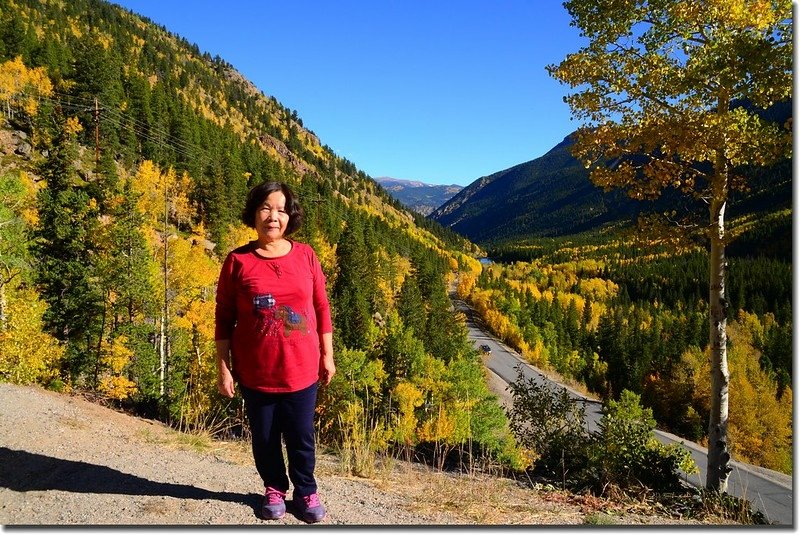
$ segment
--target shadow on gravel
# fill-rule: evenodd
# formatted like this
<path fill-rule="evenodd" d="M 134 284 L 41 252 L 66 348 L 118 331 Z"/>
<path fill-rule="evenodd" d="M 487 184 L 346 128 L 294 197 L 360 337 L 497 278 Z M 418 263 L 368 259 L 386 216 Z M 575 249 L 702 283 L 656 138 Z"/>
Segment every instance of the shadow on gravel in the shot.
<path fill-rule="evenodd" d="M 60 490 L 68 492 L 152 496 L 167 496 L 181 499 L 212 500 L 244 504 L 251 507 L 256 515 L 260 510 L 261 496 L 255 493 L 247 494 L 212 491 L 189 485 L 157 482 L 123 472 L 104 466 L 78 461 L 66 460 L 29 452 L 0 447 L 0 487 L 20 492 L 43 490 Z"/>

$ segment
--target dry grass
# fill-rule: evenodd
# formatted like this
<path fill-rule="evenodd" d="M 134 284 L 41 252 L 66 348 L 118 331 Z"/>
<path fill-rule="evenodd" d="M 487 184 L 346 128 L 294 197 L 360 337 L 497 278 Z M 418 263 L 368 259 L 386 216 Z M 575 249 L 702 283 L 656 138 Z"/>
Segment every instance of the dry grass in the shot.
<path fill-rule="evenodd" d="M 582 516 L 577 508 L 572 505 L 546 499 L 540 494 L 529 489 L 525 489 L 508 479 L 479 475 L 453 475 L 422 468 L 408 470 L 406 474 L 394 473 L 389 487 L 408 497 L 424 513 L 443 512 L 462 517 L 469 523 L 485 525 L 575 524 L 582 524 Z"/>
<path fill-rule="evenodd" d="M 62 416 L 57 419 L 59 424 L 72 429 L 87 429 L 90 427 L 86 422 L 73 417 Z"/>
<path fill-rule="evenodd" d="M 546 485 L 521 484 L 511 479 L 478 472 L 464 474 L 443 472 L 430 467 L 393 458 L 377 459 L 373 478 L 362 478 L 342 473 L 341 459 L 334 455 L 320 452 L 317 458 L 317 476 L 324 478 L 361 481 L 373 486 L 377 491 L 399 497 L 409 511 L 427 516 L 436 516 L 450 519 L 447 524 L 498 525 L 685 525 L 728 525 L 736 523 L 709 516 L 704 520 L 679 518 L 672 512 L 645 499 L 637 500 L 622 495 L 617 499 L 604 499 L 589 495 L 578 495 Z M 179 432 L 154 433 L 148 431 L 141 436 L 149 442 L 157 442 L 177 448 L 188 448 L 206 453 L 211 452 L 237 464 L 253 465 L 249 441 L 219 441 L 203 437 L 181 437 Z"/>
<path fill-rule="evenodd" d="M 227 443 L 221 441 L 215 440 L 211 434 L 205 431 L 189 432 L 191 433 L 177 431 L 167 427 L 159 427 L 155 426 L 141 429 L 137 432 L 138 438 L 147 443 L 158 444 L 168 448 L 188 450 L 198 453 L 214 453 L 228 450 Z"/>

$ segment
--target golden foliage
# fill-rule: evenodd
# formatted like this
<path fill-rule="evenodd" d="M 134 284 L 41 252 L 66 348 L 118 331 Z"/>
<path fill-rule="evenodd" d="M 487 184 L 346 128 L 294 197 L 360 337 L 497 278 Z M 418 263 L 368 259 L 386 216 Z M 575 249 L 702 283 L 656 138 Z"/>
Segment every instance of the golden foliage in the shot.
<path fill-rule="evenodd" d="M 741 311 L 736 320 L 728 323 L 728 334 L 730 342 L 728 349 L 730 379 L 729 386 L 729 410 L 728 433 L 732 454 L 739 460 L 787 473 L 792 472 L 792 390 L 787 388 L 780 399 L 776 398 L 777 383 L 760 365 L 760 352 L 755 346 L 755 341 L 763 330 L 763 323 L 756 315 Z M 708 349 L 702 352 L 696 349 L 687 351 L 681 359 L 690 366 L 694 380 L 693 396 L 694 404 L 705 414 L 710 410 L 710 362 Z"/>
<path fill-rule="evenodd" d="M 456 272 L 459 270 L 459 263 L 457 259 L 451 256 L 452 257 L 448 257 L 448 264 L 451 271 Z"/>
<path fill-rule="evenodd" d="M 435 414 L 424 422 L 418 434 L 421 441 L 451 441 L 455 438 L 456 424 L 457 426 L 455 415 L 452 414 L 440 404 Z"/>
<path fill-rule="evenodd" d="M 73 136 L 82 131 L 83 127 L 77 117 L 69 117 L 65 119 L 64 130 L 67 136 Z"/>
<path fill-rule="evenodd" d="M 592 182 L 604 188 L 624 188 L 633 199 L 656 199 L 665 188 L 674 188 L 686 194 L 704 196 L 711 176 L 727 177 L 727 170 L 746 165 L 765 165 L 792 154 L 791 130 L 759 118 L 752 110 L 727 105 L 732 101 L 749 101 L 762 110 L 792 96 L 792 3 L 788 0 L 718 0 L 692 3 L 681 0 L 631 5 L 615 2 L 592 4 L 571 0 L 565 3 L 574 23 L 588 39 L 590 44 L 569 55 L 559 64 L 546 67 L 553 77 L 577 90 L 565 98 L 574 116 L 585 122 L 578 134 L 572 153 L 590 169 Z M 709 162 L 717 169 L 704 177 L 695 162 Z M 649 155 L 634 160 L 631 155 Z"/>
<path fill-rule="evenodd" d="M 406 277 L 411 273 L 412 267 L 410 260 L 407 258 L 397 254 L 391 254 L 380 248 L 376 253 L 375 272 L 377 280 L 377 286 L 378 294 L 376 297 L 376 302 L 381 310 L 390 310 L 394 308 L 395 300 L 399 292 Z"/>
<path fill-rule="evenodd" d="M 20 194 L 15 194 L 4 197 L 0 197 L 0 204 L 10 207 L 13 213 L 23 221 L 25 225 L 31 227 L 38 223 L 39 217 L 36 202 L 36 198 L 38 187 L 32 176 L 28 173 L 24 171 L 17 171 L 17 182 L 21 188 Z"/>
<path fill-rule="evenodd" d="M 137 392 L 136 384 L 125 376 L 125 369 L 133 358 L 134 354 L 126 345 L 128 341 L 126 336 L 122 335 L 112 340 L 111 344 L 104 347 L 101 358 L 101 365 L 107 368 L 107 372 L 101 377 L 98 391 L 110 399 L 122 400 L 126 399 Z"/>
<path fill-rule="evenodd" d="M 217 247 L 217 251 L 223 258 L 231 251 L 256 239 L 257 235 L 255 229 L 246 226 L 241 223 L 237 223 L 234 225 L 229 225 L 223 241 Z"/>
<path fill-rule="evenodd" d="M 394 439 L 402 444 L 409 445 L 413 445 L 416 441 L 417 418 L 415 414 L 415 409 L 423 404 L 423 399 L 422 392 L 415 386 L 411 383 L 406 381 L 401 381 L 392 389 L 392 399 L 398 408 L 394 430 Z"/>
<path fill-rule="evenodd" d="M 28 69 L 23 62 L 21 56 L 0 64 L 0 104 L 5 104 L 9 111 L 13 102 L 15 106 L 20 108 L 30 115 L 34 115 L 38 109 L 39 99 L 43 97 L 48 97 L 52 95 L 53 87 L 44 67 L 39 67 Z"/>
<path fill-rule="evenodd" d="M 729 352 L 730 380 L 729 393 L 730 397 L 729 434 L 732 450 L 736 457 L 764 467 L 791 473 L 792 463 L 792 394 L 788 387 L 780 399 L 776 398 L 777 385 L 774 379 L 761 368 L 760 361 L 761 353 L 755 347 L 755 341 L 763 332 L 762 324 L 756 315 L 741 311 L 736 321 L 730 323 L 728 331 L 730 341 Z"/>
<path fill-rule="evenodd" d="M 80 24 L 78 19 L 74 17 L 70 16 L 67 18 L 68 22 L 68 26 L 73 36 L 79 39 L 83 37 L 83 32 Z"/>
<path fill-rule="evenodd" d="M 457 296 L 461 299 L 466 299 L 472 292 L 476 284 L 477 278 L 474 274 L 470 273 L 461 273 L 458 284 L 456 290 Z"/>
<path fill-rule="evenodd" d="M 7 313 L 8 323 L 6 330 L 0 332 L 0 376 L 4 380 L 19 384 L 46 384 L 57 377 L 57 371 L 65 350 L 58 340 L 43 331 L 42 315 L 47 306 L 33 289 L 18 289 L 14 291 L 8 291 Z"/>
<path fill-rule="evenodd" d="M 172 213 L 178 226 L 183 228 L 189 226 L 192 217 L 195 212 L 189 201 L 188 194 L 191 190 L 192 185 L 192 181 L 187 171 L 184 171 L 180 176 L 174 179 L 174 183 L 170 185 L 169 189 Z"/>
<path fill-rule="evenodd" d="M 207 254 L 202 244 L 190 239 L 178 237 L 170 240 L 168 257 L 169 267 L 168 283 L 171 291 L 175 293 L 173 304 L 175 310 L 181 312 L 187 309 L 189 304 L 197 299 L 213 301 L 213 289 L 216 284 L 220 267 L 217 262 Z"/>
<path fill-rule="evenodd" d="M 332 277 L 336 270 L 336 252 L 337 246 L 328 242 L 323 235 L 315 235 L 309 241 L 309 243 L 315 251 L 320 262 L 323 272 L 328 280 L 328 286 L 332 285 Z"/>
<path fill-rule="evenodd" d="M 156 164 L 149 160 L 145 160 L 140 165 L 132 182 L 134 192 L 138 197 L 138 208 L 145 216 L 151 228 L 163 228 L 165 215 L 168 222 L 181 226 L 188 226 L 191 216 L 194 212 L 190 204 L 188 197 L 191 185 L 191 177 L 185 172 L 178 177 L 172 167 L 162 172 Z"/>
<path fill-rule="evenodd" d="M 163 194 L 159 198 L 159 190 L 163 192 L 163 188 L 160 184 L 161 180 L 161 174 L 157 165 L 149 160 L 145 160 L 139 166 L 132 182 L 134 193 L 138 195 L 138 207 L 141 212 L 146 215 L 151 226 L 155 226 L 158 219 L 158 214 L 163 213 Z"/>

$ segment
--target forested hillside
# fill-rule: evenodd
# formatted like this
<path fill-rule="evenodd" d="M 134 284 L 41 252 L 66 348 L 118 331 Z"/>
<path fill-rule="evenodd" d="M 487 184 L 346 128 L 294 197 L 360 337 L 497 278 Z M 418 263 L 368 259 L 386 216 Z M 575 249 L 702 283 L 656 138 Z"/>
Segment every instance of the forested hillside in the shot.
<path fill-rule="evenodd" d="M 474 246 L 437 224 L 405 210 L 351 162 L 338 157 L 309 130 L 298 115 L 251 85 L 230 64 L 143 18 L 101 0 L 52 1 L 0 0 L 0 269 L 0 380 L 40 384 L 59 390 L 81 389 L 144 415 L 155 416 L 185 428 L 205 427 L 235 433 L 242 432 L 241 403 L 222 400 L 216 392 L 213 337 L 214 295 L 220 265 L 227 252 L 253 237 L 238 219 L 247 189 L 269 178 L 290 183 L 305 209 L 305 225 L 296 238 L 313 245 L 326 272 L 333 310 L 338 374 L 322 395 L 319 410 L 321 438 L 331 444 L 369 444 L 372 449 L 430 443 L 441 453 L 469 440 L 494 457 L 515 455 L 502 411 L 484 383 L 480 360 L 467 339 L 463 319 L 452 314 L 446 288 L 456 271 L 479 272 Z"/>
<path fill-rule="evenodd" d="M 621 231 L 617 229 L 556 238 L 541 238 L 510 243 L 488 250 L 494 262 L 477 279 L 464 278 L 458 292 L 473 305 L 493 331 L 535 365 L 558 372 L 564 379 L 605 399 L 617 399 L 625 389 L 640 395 L 644 406 L 651 408 L 660 427 L 694 441 L 706 443 L 710 396 L 708 305 L 708 258 L 702 247 L 685 240 L 668 241 L 654 237 L 639 227 Z M 731 247 L 728 282 L 731 395 L 729 430 L 734 458 L 788 473 L 792 473 L 793 415 L 793 360 L 791 234 L 792 211 L 787 209 L 775 213 L 739 219 L 733 228 L 740 247 Z"/>
<path fill-rule="evenodd" d="M 494 243 L 515 238 L 566 235 L 588 230 L 612 221 L 629 218 L 644 207 L 620 193 L 606 193 L 589 182 L 587 170 L 568 152 L 572 142 L 569 136 L 541 157 L 476 180 L 431 214 L 431 218 L 478 243 Z"/>

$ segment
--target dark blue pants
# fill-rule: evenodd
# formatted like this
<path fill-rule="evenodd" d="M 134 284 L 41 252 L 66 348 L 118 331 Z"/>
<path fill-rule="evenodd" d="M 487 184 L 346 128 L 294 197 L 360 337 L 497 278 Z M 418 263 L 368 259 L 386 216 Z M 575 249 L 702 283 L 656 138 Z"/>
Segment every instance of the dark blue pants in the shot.
<path fill-rule="evenodd" d="M 288 393 L 270 394 L 250 389 L 240 385 L 246 408 L 252 434 L 252 447 L 256 468 L 266 487 L 271 487 L 284 492 L 288 491 L 290 479 L 294 489 L 294 495 L 306 496 L 317 492 L 317 485 L 314 477 L 315 461 L 315 437 L 314 418 L 318 384 L 314 384 L 304 390 Z M 288 460 L 288 478 L 281 445 L 281 437 L 285 441 Z"/>

